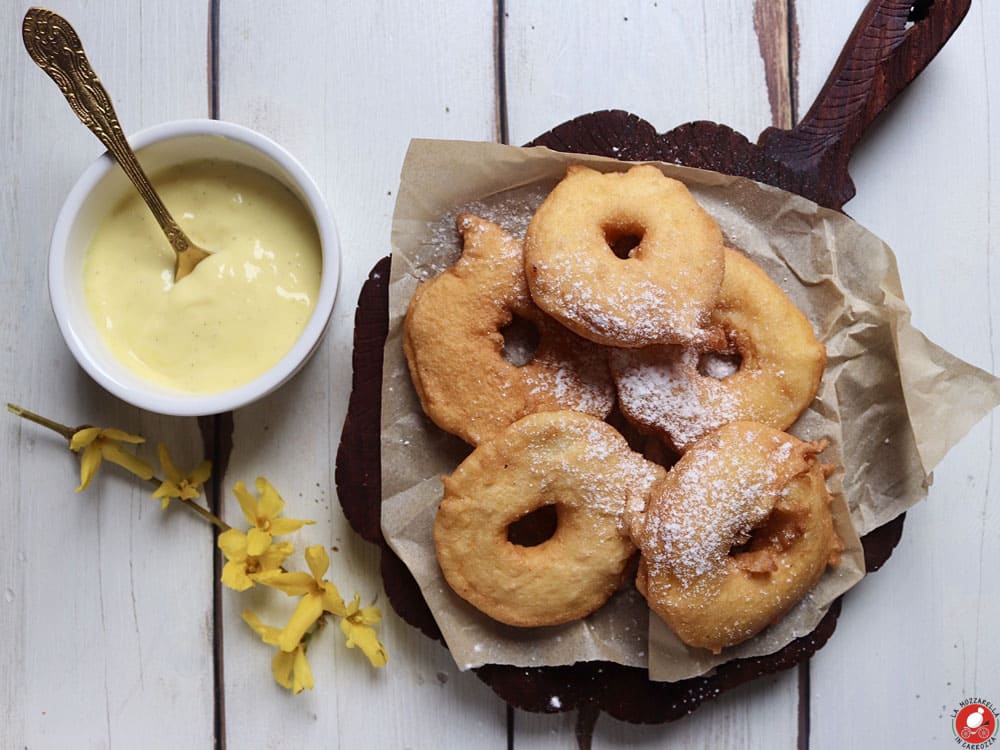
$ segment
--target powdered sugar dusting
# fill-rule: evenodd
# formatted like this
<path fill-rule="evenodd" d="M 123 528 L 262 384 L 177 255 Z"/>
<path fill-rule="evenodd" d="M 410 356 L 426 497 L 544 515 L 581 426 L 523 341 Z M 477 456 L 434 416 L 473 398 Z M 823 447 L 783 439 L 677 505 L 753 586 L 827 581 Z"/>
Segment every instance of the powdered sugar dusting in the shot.
<path fill-rule="evenodd" d="M 669 283 L 661 285 L 636 273 L 609 274 L 593 255 L 581 253 L 566 253 L 532 262 L 532 285 L 536 299 L 547 297 L 553 299 L 560 318 L 571 325 L 588 330 L 602 339 L 623 344 L 643 345 L 673 341 L 695 341 L 703 337 L 702 322 L 710 308 L 710 299 L 698 299 L 684 284 L 690 282 L 688 270 L 682 268 L 672 275 Z M 634 263 L 634 260 L 617 260 L 622 264 Z"/>
<path fill-rule="evenodd" d="M 717 440 L 709 440 L 692 448 L 672 470 L 659 496 L 652 499 L 645 517 L 639 544 L 650 575 L 671 574 L 683 587 L 710 586 L 724 570 L 724 562 L 731 548 L 749 541 L 751 531 L 764 522 L 772 510 L 787 479 L 782 466 L 791 456 L 792 439 L 774 439 L 777 431 L 764 428 L 747 428 L 736 424 Z"/>
<path fill-rule="evenodd" d="M 565 411 L 538 415 L 538 420 L 543 420 L 549 429 L 534 445 L 523 446 L 521 460 L 526 461 L 539 487 L 568 502 L 580 505 L 602 516 L 613 518 L 618 529 L 624 530 L 624 514 L 626 506 L 640 500 L 643 504 L 651 489 L 663 476 L 663 470 L 630 449 L 623 437 L 603 421 L 580 413 Z"/>
<path fill-rule="evenodd" d="M 555 363 L 555 367 L 550 367 L 528 374 L 525 379 L 533 397 L 540 400 L 552 399 L 563 409 L 583 412 L 602 417 L 610 411 L 614 401 L 614 389 L 609 378 L 595 378 L 585 371 Z"/>
<path fill-rule="evenodd" d="M 611 356 L 612 368 L 622 409 L 630 419 L 646 429 L 665 433 L 677 447 L 683 447 L 715 428 L 736 420 L 741 416 L 742 403 L 736 391 L 720 380 L 701 376 L 697 369 L 699 356 L 696 351 L 677 346 L 667 346 L 644 350 L 613 350 Z"/>
<path fill-rule="evenodd" d="M 412 350 L 424 394 L 433 394 L 432 398 L 421 397 L 425 409 L 440 426 L 476 444 L 522 416 L 540 411 L 579 410 L 604 418 L 614 405 L 615 392 L 604 352 L 551 320 L 536 307 L 529 296 L 524 270 L 523 242 L 490 221 L 467 213 L 458 215 L 456 222 L 465 242 L 462 256 L 451 268 L 425 285 L 407 317 L 409 340 L 415 344 Z M 503 356 L 504 337 L 501 331 L 516 317 L 531 324 L 538 330 L 538 348 L 526 361 L 514 363 Z"/>
<path fill-rule="evenodd" d="M 414 271 L 418 278 L 422 280 L 435 277 L 455 263 L 461 253 L 462 246 L 461 237 L 455 230 L 456 218 L 463 213 L 470 213 L 488 220 L 500 226 L 507 232 L 517 238 L 523 237 L 533 215 L 548 193 L 551 185 L 534 185 L 504 192 L 497 195 L 464 204 L 444 214 L 436 221 L 428 224 L 426 237 L 415 255 L 416 265 Z"/>
<path fill-rule="evenodd" d="M 513 190 L 484 200 L 471 202 L 463 206 L 463 210 L 485 218 L 501 226 L 507 231 L 516 236 L 523 237 L 535 211 L 549 192 L 547 186 L 535 185 L 519 190 Z"/>
<path fill-rule="evenodd" d="M 714 352 L 709 352 L 704 354 L 700 355 L 698 365 L 699 372 L 708 377 L 718 380 L 722 380 L 731 375 L 736 373 L 739 369 L 739 360 L 731 355 L 722 354 Z"/>

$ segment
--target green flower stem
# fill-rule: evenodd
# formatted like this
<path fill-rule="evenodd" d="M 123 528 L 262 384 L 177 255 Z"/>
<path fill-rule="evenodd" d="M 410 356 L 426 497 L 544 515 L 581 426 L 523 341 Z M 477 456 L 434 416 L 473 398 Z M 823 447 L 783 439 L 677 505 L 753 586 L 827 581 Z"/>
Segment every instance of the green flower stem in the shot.
<path fill-rule="evenodd" d="M 324 611 L 319 618 L 303 635 L 300 641 L 304 655 L 307 651 L 311 640 L 325 626 L 327 616 L 331 614 Z"/>
<path fill-rule="evenodd" d="M 49 419 L 11 403 L 7 403 L 7 410 L 20 417 L 45 427 L 61 435 L 68 441 L 72 439 L 72 437 L 78 430 Z"/>
<path fill-rule="evenodd" d="M 204 519 L 218 528 L 222 532 L 228 531 L 232 528 L 219 517 L 206 508 L 200 505 L 192 500 L 183 498 L 174 498 L 199 515 Z"/>
<path fill-rule="evenodd" d="M 73 428 L 54 421 L 11 403 L 7 403 L 7 410 L 17 416 L 35 423 L 55 432 L 63 436 L 67 441 L 71 441 L 73 436 L 80 428 Z M 179 501 L 191 510 L 222 531 L 228 531 L 231 527 L 215 514 L 206 508 L 191 500 L 183 498 L 173 498 Z M 161 485 L 162 481 L 154 476 L 149 481 L 157 486 Z"/>
<path fill-rule="evenodd" d="M 206 520 L 217 527 L 221 533 L 227 531 L 232 528 L 218 516 L 206 508 L 191 500 L 183 498 L 175 498 Z"/>

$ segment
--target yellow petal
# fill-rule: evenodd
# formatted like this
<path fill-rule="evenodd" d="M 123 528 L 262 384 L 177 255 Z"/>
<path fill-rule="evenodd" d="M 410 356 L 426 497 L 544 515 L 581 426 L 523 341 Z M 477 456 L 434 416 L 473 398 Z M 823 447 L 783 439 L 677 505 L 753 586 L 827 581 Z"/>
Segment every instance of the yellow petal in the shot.
<path fill-rule="evenodd" d="M 90 427 L 79 430 L 73 434 L 70 443 L 70 450 L 76 452 L 89 445 L 100 435 L 100 429 L 95 427 Z"/>
<path fill-rule="evenodd" d="M 313 677 L 310 666 L 306 658 L 304 649 L 300 647 L 294 651 L 293 672 L 293 693 L 298 694 L 303 688 L 312 690 L 314 686 Z"/>
<path fill-rule="evenodd" d="M 280 685 L 288 689 L 292 689 L 291 675 L 294 664 L 294 654 L 284 652 L 279 649 L 272 660 L 272 671 L 275 681 Z"/>
<path fill-rule="evenodd" d="M 286 535 L 296 531 L 305 525 L 311 525 L 316 522 L 309 520 L 300 520 L 288 518 L 276 518 L 271 521 L 270 528 L 271 535 L 278 536 Z"/>
<path fill-rule="evenodd" d="M 247 576 L 244 563 L 239 563 L 235 561 L 229 561 L 224 565 L 221 577 L 222 583 L 228 587 L 237 591 L 244 591 L 254 586 L 254 582 Z"/>
<path fill-rule="evenodd" d="M 307 563 L 314 577 L 317 581 L 322 579 L 329 567 L 329 558 L 323 545 L 313 545 L 306 548 L 304 555 Z"/>
<path fill-rule="evenodd" d="M 266 625 L 262 622 L 256 614 L 249 610 L 244 610 L 242 614 L 242 618 L 256 633 L 262 637 L 263 642 L 272 645 L 277 645 L 281 632 L 278 628 Z"/>
<path fill-rule="evenodd" d="M 249 610 L 244 610 L 241 614 L 242 619 L 259 635 L 263 635 L 265 626 L 256 614 Z"/>
<path fill-rule="evenodd" d="M 195 487 L 187 484 L 179 488 L 179 497 L 188 500 L 196 500 L 200 495 L 200 491 Z"/>
<path fill-rule="evenodd" d="M 268 586 L 282 591 L 290 596 L 300 596 L 311 593 L 315 590 L 315 581 L 309 574 L 302 572 L 282 572 L 271 570 L 258 574 L 257 581 Z"/>
<path fill-rule="evenodd" d="M 148 463 L 131 453 L 124 451 L 120 446 L 115 443 L 103 443 L 101 450 L 102 454 L 105 459 L 120 466 L 135 475 L 145 480 L 152 478 L 154 472 L 152 467 Z"/>
<path fill-rule="evenodd" d="M 301 641 L 303 635 L 317 620 L 323 613 L 321 597 L 314 594 L 306 594 L 300 600 L 288 623 L 280 636 L 279 645 L 283 651 L 292 651 Z"/>
<path fill-rule="evenodd" d="M 361 622 L 367 625 L 372 625 L 377 624 L 381 621 L 382 617 L 380 609 L 374 605 L 360 609 Z"/>
<path fill-rule="evenodd" d="M 217 545 L 229 561 L 233 561 L 241 563 L 245 561 L 247 557 L 247 542 L 246 535 L 235 529 L 230 529 L 220 534 L 217 541 Z"/>
<path fill-rule="evenodd" d="M 251 556 L 257 557 L 263 553 L 271 544 L 271 533 L 256 528 L 250 528 L 247 533 L 247 553 Z"/>
<path fill-rule="evenodd" d="M 156 499 L 161 498 L 169 499 L 169 498 L 182 496 L 181 489 L 172 481 L 167 480 L 161 483 L 159 487 L 152 493 L 152 498 Z"/>
<path fill-rule="evenodd" d="M 170 496 L 164 496 L 161 501 L 161 510 L 166 510 L 168 507 L 171 499 Z"/>
<path fill-rule="evenodd" d="M 360 595 L 356 592 L 353 598 L 347 606 L 346 615 L 344 616 L 351 617 L 355 616 L 360 608 Z"/>
<path fill-rule="evenodd" d="M 101 436 L 116 441 L 134 444 L 145 443 L 145 438 L 136 435 L 130 434 L 118 429 L 112 428 L 107 428 L 100 431 Z"/>
<path fill-rule="evenodd" d="M 188 478 L 189 483 L 196 485 L 203 485 L 211 476 L 212 465 L 211 461 L 203 460 L 191 473 Z"/>
<path fill-rule="evenodd" d="M 343 617 L 347 614 L 347 610 L 343 601 L 335 585 L 327 580 L 322 582 L 323 593 L 322 597 L 324 610 L 336 615 Z"/>
<path fill-rule="evenodd" d="M 161 441 L 158 445 L 158 456 L 161 467 L 167 478 L 173 483 L 178 484 L 182 481 L 182 476 L 174 464 L 169 454 L 166 444 Z"/>
<path fill-rule="evenodd" d="M 248 523 L 252 526 L 256 526 L 257 518 L 257 503 L 248 490 L 243 482 L 237 482 L 233 489 L 233 493 L 237 498 Z"/>
<path fill-rule="evenodd" d="M 276 490 L 265 477 L 258 477 L 255 484 L 259 495 L 258 510 L 260 515 L 269 519 L 273 519 L 280 515 L 285 503 Z"/>
<path fill-rule="evenodd" d="M 347 639 L 346 644 L 349 648 L 358 647 L 367 657 L 374 668 L 386 665 L 388 658 L 387 653 L 378 639 L 374 629 L 365 625 L 358 625 L 347 619 L 341 619 L 341 628 Z"/>
<path fill-rule="evenodd" d="M 82 491 L 88 487 L 96 472 L 101 463 L 102 457 L 102 453 L 99 446 L 92 443 L 85 447 L 81 460 L 81 483 L 76 489 L 77 492 Z"/>
<path fill-rule="evenodd" d="M 272 543 L 265 552 L 256 557 L 261 570 L 264 571 L 276 569 L 283 563 L 285 559 L 293 553 L 295 547 L 289 542 L 282 542 L 278 543 Z"/>

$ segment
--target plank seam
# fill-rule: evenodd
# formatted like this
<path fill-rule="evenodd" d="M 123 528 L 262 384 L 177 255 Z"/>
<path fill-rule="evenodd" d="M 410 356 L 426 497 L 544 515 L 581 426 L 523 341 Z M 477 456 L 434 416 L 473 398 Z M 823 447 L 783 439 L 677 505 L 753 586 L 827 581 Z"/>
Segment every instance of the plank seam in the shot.
<path fill-rule="evenodd" d="M 799 37 L 796 16 L 796 9 L 795 0 L 787 0 L 786 17 L 787 44 L 788 54 L 788 79 L 791 127 L 795 127 L 799 120 L 798 64 L 799 50 Z"/>
<path fill-rule="evenodd" d="M 810 744 L 811 721 L 810 708 L 810 672 L 809 668 L 810 660 L 808 659 L 799 663 L 797 668 L 798 688 L 798 695 L 797 750 L 809 750 Z"/>
<path fill-rule="evenodd" d="M 991 258 L 992 250 L 992 197 L 991 193 L 993 185 L 992 160 L 987 156 L 985 163 L 987 197 L 985 216 L 986 230 L 985 271 L 987 306 L 993 298 Z M 992 154 L 991 133 L 991 112 L 988 47 L 986 35 L 986 25 L 985 12 L 981 3 L 980 8 L 980 29 L 983 52 L 983 70 L 985 115 L 986 155 Z M 982 523 L 980 532 L 979 556 L 979 590 L 983 591 L 984 563 L 984 552 L 987 544 L 986 535 L 987 523 Z M 987 315 L 987 333 L 989 344 L 991 372 L 997 372 L 993 316 Z M 984 514 L 988 506 L 992 491 L 994 460 L 987 460 L 984 500 Z M 995 412 L 991 411 L 989 418 L 988 456 L 992 459 L 995 454 L 994 437 Z M 977 615 L 975 632 L 977 644 L 981 643 L 980 627 L 982 616 L 982 606 L 977 608 Z M 974 659 L 973 664 L 973 685 L 978 688 L 978 679 L 979 659 Z"/>
<path fill-rule="evenodd" d="M 495 66 L 497 137 L 500 143 L 509 144 L 509 131 L 507 101 L 505 41 L 506 37 L 506 0 L 494 0 L 494 52 Z"/>
<path fill-rule="evenodd" d="M 220 0 L 208 0 L 208 38 L 207 42 L 208 52 L 207 56 L 208 64 L 208 106 L 210 119 L 219 119 L 219 88 L 218 84 L 219 76 L 219 40 Z"/>
<path fill-rule="evenodd" d="M 213 666 L 213 707 L 215 750 L 226 750 L 226 721 L 223 658 L 223 609 L 221 579 L 221 559 L 216 551 L 219 530 L 213 528 L 212 538 L 213 582 L 212 593 Z M 219 120 L 219 40 L 221 0 L 208 0 L 208 30 L 207 49 L 208 71 L 207 81 L 209 119 Z M 225 459 L 221 437 L 226 421 L 224 415 L 215 415 L 210 418 L 211 458 L 214 469 L 211 484 L 209 501 L 213 513 L 221 518 L 223 491 L 222 481 Z"/>

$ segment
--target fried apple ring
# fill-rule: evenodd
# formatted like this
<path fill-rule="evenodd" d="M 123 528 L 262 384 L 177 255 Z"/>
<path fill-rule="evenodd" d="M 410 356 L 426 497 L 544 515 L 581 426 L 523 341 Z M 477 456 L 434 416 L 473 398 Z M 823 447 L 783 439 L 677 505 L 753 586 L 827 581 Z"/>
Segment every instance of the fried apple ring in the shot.
<path fill-rule="evenodd" d="M 641 430 L 659 437 L 681 452 L 699 438 L 726 423 L 742 420 L 763 423 L 782 430 L 788 428 L 815 398 L 826 362 L 825 347 L 818 341 L 809 322 L 788 296 L 754 263 L 739 252 L 726 248 L 726 268 L 720 298 L 711 320 L 725 332 L 730 348 L 741 360 L 735 372 L 728 372 L 715 354 L 704 355 L 691 348 L 659 346 L 640 350 L 616 349 L 609 357 L 623 415 Z"/>
<path fill-rule="evenodd" d="M 685 644 L 718 652 L 753 636 L 782 617 L 813 588 L 828 565 L 838 565 L 842 544 L 834 529 L 825 479 L 826 469 L 816 458 L 826 442 L 805 442 L 771 427 L 747 422 L 733 422 L 695 443 L 670 471 L 644 509 L 627 515 L 631 533 L 642 554 L 636 583 L 651 607 L 676 633 Z"/>
<path fill-rule="evenodd" d="M 434 542 L 440 566 L 449 585 L 461 597 L 495 620 L 520 627 L 554 625 L 581 618 L 599 608 L 621 584 L 626 566 L 635 549 L 624 528 L 625 505 L 642 505 L 650 488 L 664 477 L 664 470 L 631 451 L 623 437 L 608 424 L 592 416 L 567 411 L 531 414 L 477 447 L 444 482 L 444 496 L 434 524 Z M 549 505 L 555 506 L 557 523 L 554 535 L 536 546 L 522 546 L 509 541 L 509 527 L 521 518 Z"/>
<path fill-rule="evenodd" d="M 602 173 L 574 164 L 541 205 L 529 225 L 525 241 L 526 272 L 531 295 L 540 308 L 582 337 L 602 344 L 630 348 L 662 343 L 686 344 L 709 349 L 725 346 L 720 332 L 706 328 L 723 280 L 723 239 L 717 224 L 698 204 L 682 182 L 669 178 L 652 165 L 638 165 L 623 173 Z M 611 246 L 622 237 L 639 238 L 639 242 L 624 259 L 617 257 Z"/>
<path fill-rule="evenodd" d="M 524 276 L 523 244 L 494 223 L 470 214 L 461 214 L 456 223 L 464 239 L 463 255 L 453 266 L 435 278 L 419 285 L 412 297 L 403 326 L 403 346 L 411 377 L 425 413 L 441 428 L 475 445 L 523 416 L 539 411 L 576 410 L 604 418 L 614 405 L 614 392 L 604 352 L 546 317 L 531 301 Z M 504 337 L 501 330 L 517 317 L 529 321 L 538 329 L 538 346 L 531 361 L 521 367 L 504 358 Z"/>

